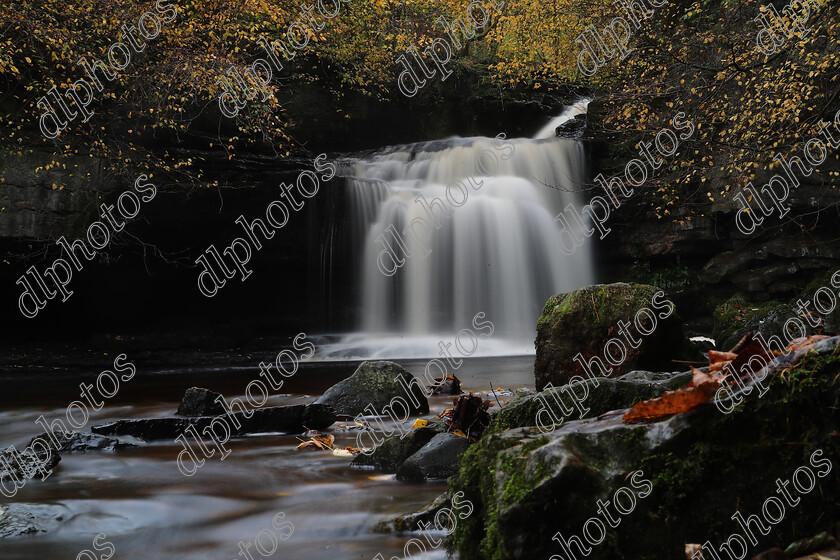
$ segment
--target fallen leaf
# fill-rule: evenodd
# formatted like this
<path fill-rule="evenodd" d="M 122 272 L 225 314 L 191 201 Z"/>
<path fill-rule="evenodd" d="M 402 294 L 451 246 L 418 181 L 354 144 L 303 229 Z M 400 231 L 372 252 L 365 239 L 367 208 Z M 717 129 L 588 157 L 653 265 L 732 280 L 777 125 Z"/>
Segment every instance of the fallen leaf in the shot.
<path fill-rule="evenodd" d="M 722 352 L 713 350 L 709 350 L 708 353 L 710 364 L 714 364 L 718 362 L 729 361 L 733 360 L 737 358 L 738 354 L 731 352 Z"/>
<path fill-rule="evenodd" d="M 298 449 L 303 449 L 313 447 L 323 450 L 333 450 L 334 435 L 328 433 L 326 437 L 320 436 L 313 436 L 308 441 L 304 441 L 296 447 Z"/>
<path fill-rule="evenodd" d="M 718 376 L 713 376 L 692 367 L 693 378 L 691 384 L 687 387 L 664 393 L 661 397 L 637 403 L 622 417 L 625 422 L 654 419 L 686 411 L 706 402 L 712 398 L 723 380 Z"/>
<path fill-rule="evenodd" d="M 423 419 L 417 419 L 412 426 L 412 428 L 418 428 L 425 427 L 428 425 L 428 421 Z"/>

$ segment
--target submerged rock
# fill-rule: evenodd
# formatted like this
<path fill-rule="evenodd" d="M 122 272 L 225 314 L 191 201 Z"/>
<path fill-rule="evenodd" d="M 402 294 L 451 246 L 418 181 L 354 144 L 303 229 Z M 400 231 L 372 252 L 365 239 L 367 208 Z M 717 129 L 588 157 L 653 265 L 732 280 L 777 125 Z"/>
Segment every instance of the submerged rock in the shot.
<path fill-rule="evenodd" d="M 216 416 L 225 413 L 225 409 L 221 403 L 217 401 L 222 395 L 204 388 L 196 387 L 191 387 L 186 390 L 185 394 L 180 403 L 176 413 L 178 415 L 191 417 L 206 416 Z"/>
<path fill-rule="evenodd" d="M 812 491 L 796 494 L 803 502 L 797 507 L 788 507 L 783 518 L 773 523 L 770 537 L 754 531 L 758 541 L 749 547 L 754 552 L 821 530 L 829 530 L 840 515 L 840 478 L 834 472 L 840 452 L 840 416 L 835 412 L 840 404 L 840 355 L 834 338 L 815 345 L 817 351 L 805 355 L 799 364 L 764 383 L 768 391 L 761 397 L 756 387 L 730 414 L 723 414 L 713 402 L 648 424 L 624 424 L 621 409 L 597 417 L 569 421 L 546 435 L 531 427 L 520 427 L 487 434 L 463 455 L 459 472 L 450 480 L 451 492 L 462 491 L 476 509 L 470 517 L 458 523 L 450 544 L 463 560 L 547 558 L 554 554 L 566 557 L 555 537 L 584 539 L 583 527 L 593 517 L 606 527 L 604 538 L 592 547 L 587 559 L 655 560 L 684 558 L 685 543 L 709 543 L 717 549 L 734 533 L 744 533 L 731 516 L 739 510 L 745 518 L 754 514 L 763 519 L 763 505 L 769 496 L 777 496 L 777 479 L 789 481 L 800 467 L 811 470 Z M 601 513 L 598 500 L 611 504 L 606 509 L 619 523 L 609 523 Z M 616 513 L 619 494 L 627 514 Z M 591 521 L 588 526 L 596 541 L 600 533 Z M 627 491 L 634 497 L 630 511 Z"/>
<path fill-rule="evenodd" d="M 260 408 L 232 414 L 212 417 L 207 416 L 192 418 L 170 417 L 128 420 L 122 420 L 92 427 L 94 433 L 108 435 L 129 435 L 146 440 L 173 439 L 182 434 L 190 425 L 194 425 L 196 430 L 201 433 L 214 422 L 222 421 L 229 427 L 232 435 L 265 432 L 299 432 L 306 428 L 315 430 L 327 428 L 335 422 L 336 416 L 330 407 L 318 404 Z"/>
<path fill-rule="evenodd" d="M 56 505 L 13 503 L 0 506 L 0 538 L 6 538 L 43 533 L 56 529 L 65 518 L 67 514 L 66 508 Z"/>
<path fill-rule="evenodd" d="M 93 451 L 112 451 L 123 448 L 137 446 L 133 443 L 102 435 L 85 432 L 63 432 L 59 430 L 55 430 L 51 434 L 43 433 L 33 438 L 32 441 L 39 439 L 49 442 L 50 448 L 58 452 L 75 453 L 83 453 Z"/>
<path fill-rule="evenodd" d="M 652 286 L 637 284 L 618 283 L 606 285 L 593 285 L 568 293 L 556 295 L 549 299 L 537 324 L 535 371 L 536 389 L 542 389 L 550 382 L 556 387 L 567 384 L 573 376 L 585 377 L 602 374 L 601 368 L 592 365 L 590 376 L 575 357 L 580 353 L 588 361 L 594 357 L 601 362 L 610 377 L 616 377 L 636 369 L 661 369 L 671 366 L 670 361 L 682 355 L 685 344 L 681 323 L 672 304 L 661 293 L 654 297 L 660 290 Z M 638 326 L 651 333 L 647 335 L 640 333 Z M 611 338 L 618 341 L 605 348 Z M 611 365 L 606 352 L 613 356 Z M 620 357 L 623 346 L 625 355 Z"/>
<path fill-rule="evenodd" d="M 461 455 L 468 449 L 469 443 L 466 438 L 450 433 L 442 433 L 434 436 L 428 443 L 402 463 L 397 471 L 397 479 L 405 481 L 420 481 L 428 479 L 440 479 L 447 478 L 457 472 Z"/>
<path fill-rule="evenodd" d="M 328 389 L 315 403 L 329 405 L 335 410 L 337 414 L 352 416 L 363 413 L 370 404 L 378 414 L 395 398 L 401 399 L 410 409 L 412 414 L 424 414 L 429 412 L 428 400 L 420 383 L 412 374 L 394 362 L 384 361 L 371 362 L 367 361 L 361 363 L 352 375 Z M 402 409 L 398 408 L 396 414 L 401 414 Z"/>
<path fill-rule="evenodd" d="M 372 529 L 376 532 L 385 533 L 418 531 L 422 530 L 421 521 L 426 526 L 433 523 L 437 513 L 450 505 L 450 500 L 447 493 L 443 493 L 422 507 L 417 511 L 381 521 Z"/>

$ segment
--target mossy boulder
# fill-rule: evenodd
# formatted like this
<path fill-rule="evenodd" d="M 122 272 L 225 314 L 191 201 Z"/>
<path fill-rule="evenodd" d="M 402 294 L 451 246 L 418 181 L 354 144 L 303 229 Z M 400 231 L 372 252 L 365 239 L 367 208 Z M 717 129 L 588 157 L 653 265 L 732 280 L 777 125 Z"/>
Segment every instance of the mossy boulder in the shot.
<path fill-rule="evenodd" d="M 589 379 L 582 383 L 569 386 L 549 388 L 544 391 L 523 393 L 514 398 L 499 411 L 492 415 L 488 431 L 493 432 L 501 432 L 510 428 L 538 426 L 537 415 L 543 407 L 549 410 L 550 417 L 544 414 L 542 420 L 545 425 L 549 422 L 558 426 L 568 420 L 595 417 L 612 410 L 628 408 L 640 401 L 659 397 L 666 391 L 686 386 L 692 379 L 691 372 L 657 373 L 637 370 L 615 378 L 605 378 Z"/>
<path fill-rule="evenodd" d="M 797 469 L 806 466 L 816 473 L 814 488 L 800 494 L 791 489 L 792 496 L 802 499 L 796 507 L 789 507 L 767 536 L 755 531 L 756 544 L 749 543 L 748 557 L 772 546 L 780 546 L 824 530 L 831 530 L 840 517 L 840 478 L 836 473 L 840 451 L 840 416 L 835 412 L 840 404 L 840 337 L 824 341 L 791 368 L 770 378 L 764 396 L 753 390 L 730 414 L 725 414 L 712 402 L 649 424 L 624 424 L 621 409 L 593 418 L 569 421 L 548 435 L 528 426 L 487 434 L 462 457 L 459 473 L 450 480 L 450 493 L 461 492 L 476 508 L 470 517 L 459 522 L 448 544 L 464 560 L 495 560 L 543 558 L 562 553 L 554 536 L 559 532 L 566 540 L 574 535 L 583 539 L 583 525 L 594 516 L 607 525 L 604 541 L 591 547 L 590 560 L 657 560 L 685 558 L 684 543 L 706 543 L 717 547 L 735 533 L 745 534 L 732 514 L 763 516 L 762 507 L 767 497 L 778 496 L 776 479 L 790 480 Z M 609 508 L 620 522 L 612 529 L 599 513 L 597 500 L 610 501 L 623 486 L 635 493 L 635 508 L 624 516 Z M 834 462 L 830 472 L 810 461 L 818 449 L 823 453 L 816 458 Z M 650 494 L 643 496 L 633 477 L 637 483 L 650 481 Z"/>
<path fill-rule="evenodd" d="M 399 398 L 410 408 L 410 412 L 416 414 L 428 413 L 429 409 L 428 400 L 419 382 L 413 375 L 398 364 L 388 361 L 366 361 L 361 363 L 350 377 L 329 388 L 315 403 L 328 405 L 341 415 L 354 416 L 364 412 L 370 404 L 377 413 L 382 413 L 383 408 L 391 403 L 392 399 Z"/>
<path fill-rule="evenodd" d="M 616 377 L 637 369 L 664 369 L 670 366 L 670 360 L 682 355 L 685 345 L 681 323 L 675 312 L 675 307 L 657 287 L 639 284 L 618 283 L 606 285 L 593 285 L 568 293 L 556 295 L 549 299 L 537 324 L 535 371 L 536 388 L 541 390 L 549 383 L 556 387 L 566 384 L 575 376 L 586 377 L 603 374 L 600 368 L 593 365 L 591 375 L 582 368 L 581 361 L 596 358 L 604 364 L 604 369 L 609 377 Z M 605 348 L 611 338 L 618 341 Z M 639 333 L 639 326 L 649 334 Z"/>

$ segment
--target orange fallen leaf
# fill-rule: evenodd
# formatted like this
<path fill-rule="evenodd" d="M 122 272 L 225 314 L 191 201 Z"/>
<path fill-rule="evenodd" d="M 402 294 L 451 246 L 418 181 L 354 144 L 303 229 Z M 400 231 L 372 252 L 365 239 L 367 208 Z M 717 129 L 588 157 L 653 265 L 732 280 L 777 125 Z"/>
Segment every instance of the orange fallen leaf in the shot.
<path fill-rule="evenodd" d="M 714 364 L 718 362 L 729 361 L 733 360 L 737 358 L 738 354 L 731 352 L 722 352 L 713 350 L 709 350 L 708 353 L 710 364 Z"/>
<path fill-rule="evenodd" d="M 726 365 L 732 363 L 729 361 L 718 361 L 720 362 L 713 363 L 709 366 L 710 372 L 714 372 L 721 371 L 726 367 Z"/>
<path fill-rule="evenodd" d="M 661 397 L 637 403 L 622 417 L 625 422 L 653 419 L 671 415 L 689 410 L 710 400 L 721 384 L 721 378 L 701 371 L 692 367 L 693 378 L 691 384 L 687 387 L 664 393 Z"/>
<path fill-rule="evenodd" d="M 468 439 L 466 435 L 461 430 L 457 429 L 450 432 L 450 433 L 463 438 Z"/>
<path fill-rule="evenodd" d="M 423 419 L 417 419 L 412 426 L 412 428 L 417 428 L 424 427 L 428 425 L 428 421 Z"/>

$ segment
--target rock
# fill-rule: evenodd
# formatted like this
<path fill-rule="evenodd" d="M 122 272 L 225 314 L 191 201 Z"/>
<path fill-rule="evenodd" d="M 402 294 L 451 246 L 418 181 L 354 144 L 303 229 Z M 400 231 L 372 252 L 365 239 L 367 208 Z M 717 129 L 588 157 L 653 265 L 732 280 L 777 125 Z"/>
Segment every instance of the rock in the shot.
<path fill-rule="evenodd" d="M 352 375 L 328 389 L 315 403 L 329 405 L 335 410 L 337 414 L 352 416 L 365 412 L 365 408 L 370 404 L 378 414 L 397 396 L 410 407 L 413 414 L 424 414 L 429 412 L 428 401 L 421 384 L 412 374 L 394 362 L 384 361 L 370 362 L 366 361 L 361 363 Z M 401 408 L 396 412 L 401 415 Z"/>
<path fill-rule="evenodd" d="M 0 538 L 6 538 L 43 533 L 56 529 L 65 518 L 67 511 L 63 506 L 38 504 L 18 503 L 13 503 L 0 506 Z"/>
<path fill-rule="evenodd" d="M 615 378 L 590 379 L 578 386 L 566 390 L 562 387 L 551 388 L 540 392 L 523 393 L 512 400 L 499 411 L 492 415 L 488 431 L 498 432 L 517 427 L 537 426 L 537 415 L 543 407 L 547 408 L 554 419 L 550 421 L 558 426 L 565 421 L 581 418 L 592 418 L 612 410 L 627 408 L 640 401 L 658 397 L 666 391 L 686 386 L 692 379 L 692 372 L 672 373 L 656 373 L 637 370 Z M 568 416 L 564 416 L 564 407 L 566 412 L 573 411 Z M 572 398 L 570 391 L 574 390 L 576 398 Z M 549 421 L 546 416 L 543 421 L 546 425 Z M 580 403 L 580 408 L 574 404 L 576 400 Z"/>
<path fill-rule="evenodd" d="M 835 343 L 805 355 L 797 365 L 763 383 L 768 391 L 762 396 L 753 390 L 732 414 L 723 414 L 712 402 L 652 423 L 628 424 L 622 421 L 623 410 L 612 411 L 595 418 L 572 420 L 546 435 L 527 427 L 487 434 L 462 456 L 459 472 L 450 479 L 450 492 L 461 492 L 476 507 L 472 515 L 458 523 L 451 542 L 462 560 L 547 558 L 554 554 L 566 557 L 552 537 L 559 533 L 567 540 L 573 536 L 583 539 L 583 526 L 591 518 L 606 519 L 599 511 L 598 500 L 616 503 L 617 492 L 624 487 L 635 496 L 632 511 L 620 515 L 614 505 L 606 509 L 621 523 L 606 531 L 605 540 L 592 548 L 587 560 L 683 558 L 685 544 L 710 541 L 716 548 L 740 528 L 730 518 L 736 511 L 761 517 L 763 505 L 769 496 L 777 496 L 777 479 L 789 480 L 802 465 L 811 470 L 815 483 L 801 507 L 790 507 L 768 536 L 756 534 L 758 550 L 792 540 L 804 531 L 829 530 L 840 515 L 840 477 L 828 474 L 826 462 L 818 469 L 819 459 L 834 459 L 840 455 L 840 416 L 827 412 L 840 404 L 840 385 L 835 380 L 840 364 Z"/>
<path fill-rule="evenodd" d="M 400 465 L 397 471 L 397 479 L 405 481 L 421 481 L 427 479 L 438 479 L 447 478 L 457 471 L 460 457 L 469 448 L 469 442 L 465 438 L 449 433 L 442 433 L 436 435 L 425 445 Z"/>
<path fill-rule="evenodd" d="M 3 488 L 20 487 L 24 485 L 28 479 L 35 477 L 42 479 L 49 474 L 56 465 L 60 462 L 61 458 L 52 441 L 46 439 L 34 447 L 27 446 L 23 449 L 16 448 L 12 451 L 13 445 L 0 452 L 0 484 Z M 40 439 L 36 436 L 32 441 Z"/>
<path fill-rule="evenodd" d="M 218 400 L 222 395 L 204 388 L 196 387 L 190 387 L 186 392 L 176 412 L 177 415 L 192 417 L 205 416 L 215 416 L 226 413 L 224 407 Z"/>
<path fill-rule="evenodd" d="M 169 417 L 118 421 L 90 428 L 94 433 L 108 435 L 129 435 L 146 440 L 173 439 L 180 435 L 192 424 L 200 434 L 216 419 L 222 419 L 234 435 L 264 432 L 299 432 L 306 428 L 317 430 L 327 428 L 335 422 L 335 413 L 327 406 L 318 404 L 260 408 L 249 411 L 213 417 L 206 416 L 191 418 Z"/>
<path fill-rule="evenodd" d="M 82 453 L 92 451 L 112 451 L 123 448 L 136 446 L 134 443 L 122 441 L 118 439 L 96 434 L 75 432 L 71 433 L 54 431 L 52 439 L 45 433 L 35 437 L 32 441 L 39 438 L 50 442 L 50 447 L 60 452 L 75 453 Z"/>
<path fill-rule="evenodd" d="M 350 465 L 354 467 L 365 466 L 372 466 L 385 472 L 394 473 L 403 462 L 419 450 L 445 428 L 442 423 L 435 426 L 428 426 L 420 428 L 412 429 L 402 437 L 398 434 L 388 437 L 369 454 L 358 454 Z"/>
<path fill-rule="evenodd" d="M 535 371 L 536 389 L 542 389 L 550 382 L 556 387 L 566 384 L 573 376 L 588 377 L 574 357 L 581 352 L 586 359 L 599 358 L 609 370 L 609 377 L 616 377 L 636 369 L 655 369 L 669 367 L 671 359 L 681 356 L 685 344 L 680 320 L 674 312 L 674 307 L 666 304 L 662 293 L 654 304 L 651 299 L 659 290 L 651 285 L 618 283 L 614 284 L 589 286 L 573 292 L 556 295 L 549 299 L 537 324 Z M 648 308 L 657 320 L 655 330 L 648 336 L 640 335 L 635 326 L 628 328 L 640 344 L 634 349 L 619 332 L 619 321 L 633 324 L 638 311 Z M 621 341 L 627 357 L 616 365 L 610 365 L 605 356 L 605 345 L 611 338 Z M 620 347 L 610 344 L 616 362 L 619 357 Z M 641 319 L 647 314 L 641 314 L 640 319 L 649 331 L 648 319 Z M 600 369 L 595 367 L 591 375 L 601 375 Z"/>
<path fill-rule="evenodd" d="M 401 532 L 419 531 L 423 529 L 418 523 L 430 524 L 434 524 L 435 515 L 444 508 L 449 506 L 450 502 L 448 495 L 444 493 L 425 505 L 419 511 L 399 516 L 379 522 L 373 529 L 374 532 L 384 533 Z"/>
<path fill-rule="evenodd" d="M 799 318 L 799 314 L 792 305 L 773 302 L 766 304 L 749 304 L 741 298 L 732 298 L 717 308 L 714 319 L 714 336 L 717 341 L 718 349 L 727 350 L 734 346 L 747 332 L 760 333 L 766 341 L 772 336 L 783 337 L 784 325 L 789 318 Z M 814 329 L 803 319 L 802 321 L 808 335 L 815 334 Z"/>
<path fill-rule="evenodd" d="M 570 138 L 574 139 L 581 138 L 583 135 L 587 125 L 587 118 L 586 114 L 580 114 L 562 123 L 556 127 L 555 132 L 556 137 Z"/>

